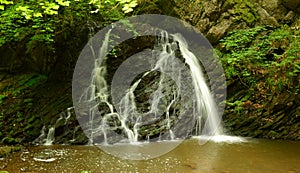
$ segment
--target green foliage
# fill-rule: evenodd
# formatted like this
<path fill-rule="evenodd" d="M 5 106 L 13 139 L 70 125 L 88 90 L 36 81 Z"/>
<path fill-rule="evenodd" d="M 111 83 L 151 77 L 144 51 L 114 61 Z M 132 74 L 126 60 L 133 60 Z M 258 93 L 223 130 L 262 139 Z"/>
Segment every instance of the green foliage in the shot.
<path fill-rule="evenodd" d="M 260 26 L 258 27 L 252 28 L 244 30 L 237 30 L 230 33 L 226 38 L 221 40 L 221 41 L 224 45 L 226 50 L 229 51 L 235 50 L 235 51 L 249 47 L 259 33 L 266 30 L 264 27 Z"/>
<path fill-rule="evenodd" d="M 252 44 L 255 42 L 257 35 L 266 30 L 264 27 L 258 27 L 245 30 L 239 30 L 231 32 L 226 38 L 221 40 L 222 45 L 225 53 L 222 58 L 222 63 L 226 65 L 225 71 L 228 78 L 233 78 L 238 77 L 245 86 L 249 86 L 256 83 L 255 79 L 252 75 L 252 70 L 254 65 L 261 63 L 265 59 L 264 57 L 267 51 L 269 43 L 264 41 L 256 44 Z"/>
<path fill-rule="evenodd" d="M 0 105 L 1 105 L 3 101 L 7 96 L 5 95 L 0 94 Z"/>
<path fill-rule="evenodd" d="M 96 9 L 95 11 L 91 11 L 91 13 L 97 13 L 101 10 L 106 9 L 113 7 L 114 8 L 109 10 L 119 9 L 121 8 L 124 13 L 128 13 L 133 11 L 133 8 L 137 6 L 138 5 L 137 0 L 107 0 L 103 1 L 95 0 L 90 0 L 89 3 L 89 4 L 93 4 L 92 5 L 97 8 Z"/>
<path fill-rule="evenodd" d="M 15 2 L 10 0 L 0 0 L 0 12 L 1 16 L 0 23 L 0 47 L 4 45 L 12 45 L 17 43 L 26 44 L 27 53 L 31 52 L 35 47 L 39 47 L 41 43 L 47 46 L 50 51 L 55 52 L 55 43 L 57 34 L 70 29 L 70 27 L 76 27 L 77 23 L 83 23 L 84 21 L 93 20 L 94 18 L 106 20 L 109 23 L 114 20 L 119 20 L 125 17 L 128 13 L 132 12 L 134 7 L 138 5 L 136 0 L 106 0 L 102 1 L 96 0 L 32 0 Z"/>
<path fill-rule="evenodd" d="M 46 81 L 47 79 L 48 78 L 44 75 L 39 75 L 32 77 L 34 76 L 30 75 L 24 74 L 18 83 L 17 87 L 12 91 L 12 96 L 16 96 L 18 95 L 25 90 L 30 87 L 33 87 Z"/>
<path fill-rule="evenodd" d="M 238 113 L 240 113 L 243 109 L 242 104 L 244 103 L 242 101 L 238 100 L 234 102 L 227 102 L 227 105 L 234 108 L 234 110 Z"/>
<path fill-rule="evenodd" d="M 271 62 L 265 65 L 268 67 L 269 75 L 274 78 L 267 80 L 268 85 L 273 85 L 272 90 L 280 92 L 284 89 L 289 89 L 295 92 L 299 90 L 300 72 L 300 51 L 299 53 L 300 47 L 300 31 L 294 30 L 287 26 L 283 26 L 282 28 L 276 30 L 270 34 L 269 38 L 271 42 L 273 49 L 281 49 L 286 51 L 282 54 L 273 53 L 274 57 L 274 61 Z"/>
<path fill-rule="evenodd" d="M 51 48 L 54 41 L 56 25 L 59 23 L 55 18 L 58 14 L 58 10 L 63 7 L 68 5 L 67 1 L 63 3 L 60 1 L 51 2 L 38 0 L 40 1 L 31 1 L 16 3 L 7 7 L 4 11 L 1 12 L 1 18 L 0 22 L 1 24 L 0 29 L 1 33 L 0 42 L 0 46 L 13 42 L 17 42 L 26 41 L 28 47 L 30 47 L 33 42 L 42 42 L 46 44 Z"/>
<path fill-rule="evenodd" d="M 0 0 L 0 10 L 5 10 L 5 6 L 7 5 L 14 4 L 13 1 L 9 0 Z"/>
<path fill-rule="evenodd" d="M 300 47 L 300 31 L 295 30 L 288 26 L 283 26 L 280 28 L 262 27 L 257 27 L 244 30 L 237 30 L 232 32 L 225 38 L 221 40 L 220 48 L 222 51 L 221 56 L 221 60 L 225 67 L 226 76 L 230 80 L 240 80 L 242 84 L 248 87 L 255 87 L 261 90 L 267 90 L 272 93 L 276 92 L 280 92 L 286 89 L 292 92 L 296 92 L 299 88 L 300 58 L 299 60 L 300 55 L 299 51 Z M 260 80 L 263 80 L 263 83 L 259 83 Z"/>

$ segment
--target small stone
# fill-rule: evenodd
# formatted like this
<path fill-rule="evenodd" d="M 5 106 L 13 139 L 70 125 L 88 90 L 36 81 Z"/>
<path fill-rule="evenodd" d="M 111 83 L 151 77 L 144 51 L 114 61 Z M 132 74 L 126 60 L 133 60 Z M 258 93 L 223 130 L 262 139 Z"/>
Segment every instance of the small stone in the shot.
<path fill-rule="evenodd" d="M 191 168 L 192 169 L 196 169 L 197 168 L 197 164 L 192 162 L 190 163 L 184 163 L 183 165 Z"/>
<path fill-rule="evenodd" d="M 287 102 L 287 106 L 289 106 L 289 107 L 293 105 L 293 102 L 289 102 L 288 104 Z"/>

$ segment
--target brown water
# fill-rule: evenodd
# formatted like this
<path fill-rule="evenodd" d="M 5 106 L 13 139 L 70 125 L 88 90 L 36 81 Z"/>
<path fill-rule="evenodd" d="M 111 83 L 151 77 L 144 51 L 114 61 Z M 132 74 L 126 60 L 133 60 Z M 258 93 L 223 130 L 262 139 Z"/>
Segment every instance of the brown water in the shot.
<path fill-rule="evenodd" d="M 57 173 L 80 173 L 84 170 L 94 173 L 119 173 L 145 173 L 149 172 L 158 173 L 164 172 L 169 173 L 261 173 L 295 173 L 300 172 L 300 141 L 260 140 L 251 139 L 244 143 L 221 143 L 209 142 L 201 146 L 198 140 L 194 139 L 189 139 L 180 144 L 177 148 L 166 154 L 157 158 L 153 159 L 136 161 L 132 160 L 123 160 L 105 153 L 95 146 L 42 146 L 30 147 L 7 158 L 0 160 L 0 171 L 5 170 L 11 173 L 26 172 L 34 173 L 38 172 Z M 143 146 L 151 150 L 155 150 L 162 146 L 173 145 L 172 142 L 162 142 L 159 144 L 148 144 Z"/>

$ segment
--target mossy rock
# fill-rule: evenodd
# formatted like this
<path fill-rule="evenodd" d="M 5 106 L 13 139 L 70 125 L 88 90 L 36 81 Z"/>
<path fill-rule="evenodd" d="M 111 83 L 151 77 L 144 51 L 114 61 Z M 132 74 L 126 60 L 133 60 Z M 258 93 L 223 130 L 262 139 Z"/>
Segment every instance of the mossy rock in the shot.
<path fill-rule="evenodd" d="M 274 138 L 278 136 L 278 133 L 272 130 L 273 131 L 270 131 L 267 135 L 272 138 Z"/>
<path fill-rule="evenodd" d="M 19 141 L 17 139 L 10 137 L 4 137 L 1 141 L 1 143 L 11 145 L 17 144 Z"/>
<path fill-rule="evenodd" d="M 242 126 L 247 126 L 254 122 L 256 119 L 256 117 L 252 116 L 250 117 L 244 121 L 241 125 Z"/>
<path fill-rule="evenodd" d="M 262 129 L 266 129 L 272 126 L 274 124 L 272 122 L 268 122 L 262 127 L 260 128 Z"/>
<path fill-rule="evenodd" d="M 254 130 L 253 137 L 261 137 L 261 136 L 263 132 L 262 130 L 256 130 L 255 132 Z"/>
<path fill-rule="evenodd" d="M 20 146 L 0 146 L 0 158 L 3 157 L 5 157 L 14 152 L 19 151 L 24 147 Z M 1 173 L 1 170 L 0 172 Z"/>
<path fill-rule="evenodd" d="M 235 0 L 234 0 L 227 1 L 233 5 L 233 8 L 228 11 L 233 15 L 237 17 L 234 18 L 238 21 L 244 21 L 248 24 L 250 25 L 252 24 L 259 19 L 259 16 L 256 9 L 255 5 L 250 1 Z"/>

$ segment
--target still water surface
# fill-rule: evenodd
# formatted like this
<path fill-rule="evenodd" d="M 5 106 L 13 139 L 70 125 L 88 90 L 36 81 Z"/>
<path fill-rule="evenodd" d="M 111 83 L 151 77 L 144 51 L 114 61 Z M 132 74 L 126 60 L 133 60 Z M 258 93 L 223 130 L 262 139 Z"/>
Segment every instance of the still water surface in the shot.
<path fill-rule="evenodd" d="M 176 148 L 170 152 L 157 158 L 146 160 L 129 160 L 121 159 L 105 153 L 97 147 L 93 146 L 65 146 L 61 145 L 45 146 L 40 146 L 30 147 L 20 152 L 15 153 L 10 157 L 0 160 L 0 171 L 5 170 L 11 173 L 25 172 L 36 173 L 80 173 L 84 170 L 94 173 L 116 173 L 120 172 L 127 173 L 131 172 L 134 173 L 159 173 L 163 172 L 168 173 L 257 173 L 300 173 L 300 141 L 263 140 L 251 139 L 247 139 L 247 142 L 235 143 L 224 143 L 208 142 L 203 145 L 199 145 L 199 140 L 195 139 L 190 139 L 183 142 Z M 171 141 L 167 142 L 140 144 L 144 149 L 153 150 L 173 144 Z M 116 147 L 116 151 L 121 148 Z"/>

